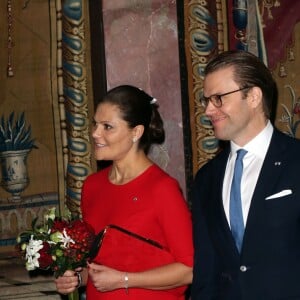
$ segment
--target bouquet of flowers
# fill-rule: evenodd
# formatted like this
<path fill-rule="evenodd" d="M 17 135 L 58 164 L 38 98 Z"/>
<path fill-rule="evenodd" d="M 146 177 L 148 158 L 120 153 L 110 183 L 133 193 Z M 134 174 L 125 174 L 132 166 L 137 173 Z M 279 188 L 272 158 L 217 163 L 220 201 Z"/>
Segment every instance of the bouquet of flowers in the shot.
<path fill-rule="evenodd" d="M 56 217 L 56 208 L 51 208 L 44 216 L 43 224 L 38 224 L 36 218 L 32 223 L 32 229 L 20 233 L 17 239 L 17 243 L 26 262 L 25 266 L 28 271 L 39 269 L 45 270 L 50 269 L 53 271 L 56 278 L 64 274 L 66 270 L 74 270 L 77 268 L 86 266 L 89 255 L 90 249 L 95 238 L 95 234 L 92 228 L 86 223 L 80 219 L 62 218 Z M 69 299 L 78 299 L 78 293 L 77 289 L 74 293 L 69 295 Z"/>

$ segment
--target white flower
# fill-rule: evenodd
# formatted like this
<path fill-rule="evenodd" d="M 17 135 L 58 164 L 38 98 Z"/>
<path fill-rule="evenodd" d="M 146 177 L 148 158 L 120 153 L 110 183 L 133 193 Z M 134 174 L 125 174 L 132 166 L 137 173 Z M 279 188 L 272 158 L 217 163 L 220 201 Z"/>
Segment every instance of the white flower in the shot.
<path fill-rule="evenodd" d="M 61 241 L 63 243 L 63 247 L 66 248 L 68 248 L 70 243 L 75 244 L 75 242 L 71 237 L 67 235 L 66 230 L 64 227 L 63 231 L 63 235 Z"/>
<path fill-rule="evenodd" d="M 33 256 L 29 259 L 27 261 L 25 265 L 26 269 L 29 271 L 35 270 L 35 269 L 39 267 L 39 263 L 38 260 L 40 256 L 39 252 L 36 256 Z"/>
<path fill-rule="evenodd" d="M 53 243 L 63 243 L 62 247 L 67 248 L 68 248 L 70 243 L 75 244 L 75 241 L 69 236 L 68 235 L 65 228 L 64 228 L 62 233 L 58 231 L 50 235 L 50 238 Z"/>
<path fill-rule="evenodd" d="M 33 239 L 33 235 L 31 235 L 31 237 L 26 248 L 26 269 L 29 271 L 33 270 L 39 267 L 39 263 L 38 260 L 40 256 L 39 251 L 40 250 L 43 248 L 43 241 L 39 240 L 35 240 Z"/>

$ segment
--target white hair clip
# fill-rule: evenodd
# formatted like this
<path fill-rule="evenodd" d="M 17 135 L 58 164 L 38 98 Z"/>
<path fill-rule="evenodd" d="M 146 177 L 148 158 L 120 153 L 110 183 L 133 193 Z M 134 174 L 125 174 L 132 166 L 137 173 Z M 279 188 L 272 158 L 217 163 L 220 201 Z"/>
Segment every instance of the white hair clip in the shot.
<path fill-rule="evenodd" d="M 151 105 L 156 103 L 157 101 L 157 99 L 156 98 L 152 98 L 152 100 L 150 102 Z"/>

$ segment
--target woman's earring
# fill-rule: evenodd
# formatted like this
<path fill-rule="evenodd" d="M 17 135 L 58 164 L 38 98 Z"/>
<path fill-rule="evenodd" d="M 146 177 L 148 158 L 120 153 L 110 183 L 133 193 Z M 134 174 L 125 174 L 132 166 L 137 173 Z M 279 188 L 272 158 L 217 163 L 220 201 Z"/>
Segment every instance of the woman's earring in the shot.
<path fill-rule="evenodd" d="M 133 137 L 132 141 L 134 144 L 137 140 L 137 138 L 135 137 Z"/>

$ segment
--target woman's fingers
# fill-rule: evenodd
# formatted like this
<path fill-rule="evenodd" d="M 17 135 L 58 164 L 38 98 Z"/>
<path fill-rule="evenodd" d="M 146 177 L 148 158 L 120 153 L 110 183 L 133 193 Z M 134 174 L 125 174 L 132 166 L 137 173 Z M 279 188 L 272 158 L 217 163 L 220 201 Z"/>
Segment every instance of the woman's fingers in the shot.
<path fill-rule="evenodd" d="M 74 271 L 67 270 L 63 275 L 64 276 L 60 276 L 54 280 L 58 292 L 63 294 L 67 294 L 73 292 L 76 288 L 78 285 L 78 277 Z"/>

